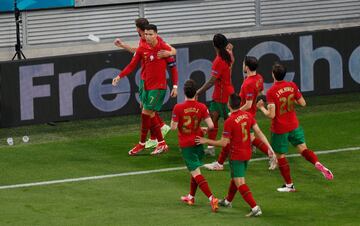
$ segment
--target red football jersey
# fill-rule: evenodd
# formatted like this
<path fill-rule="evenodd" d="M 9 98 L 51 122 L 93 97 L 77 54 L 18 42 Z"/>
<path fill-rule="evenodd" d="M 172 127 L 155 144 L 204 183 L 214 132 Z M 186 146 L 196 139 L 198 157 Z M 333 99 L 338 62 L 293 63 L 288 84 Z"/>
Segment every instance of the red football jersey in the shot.
<path fill-rule="evenodd" d="M 176 66 L 176 61 L 174 56 L 169 56 L 171 57 L 165 58 L 168 66 L 170 67 L 171 71 L 171 75 L 172 85 L 177 85 L 178 83 L 178 72 Z M 138 48 L 141 47 L 145 48 L 149 48 L 149 44 L 147 43 L 145 39 L 140 38 L 139 45 L 138 43 Z M 144 62 L 145 61 L 141 60 L 141 79 L 144 80 L 145 80 L 145 67 Z M 160 36 L 157 36 L 157 40 L 160 42 L 164 42 L 166 44 Z"/>
<path fill-rule="evenodd" d="M 243 106 L 246 102 L 246 100 L 253 100 L 251 108 L 247 110 L 249 112 L 255 117 L 257 109 L 256 104 L 256 100 L 258 95 L 260 94 L 263 89 L 263 77 L 259 74 L 257 74 L 253 76 L 247 76 L 244 80 L 243 84 L 242 84 L 239 96 L 241 97 L 241 106 Z"/>
<path fill-rule="evenodd" d="M 214 86 L 214 90 L 212 98 L 215 101 L 221 103 L 227 103 L 230 95 L 234 92 L 234 89 L 232 85 L 231 78 L 231 73 L 230 66 L 219 56 L 217 56 L 213 62 L 212 67 L 211 76 L 215 77 L 216 79 Z"/>
<path fill-rule="evenodd" d="M 206 105 L 195 100 L 187 100 L 187 101 L 175 105 L 173 111 L 172 115 L 172 119 L 174 122 L 178 122 L 178 133 L 179 145 L 181 148 L 190 147 L 196 146 L 195 141 L 196 136 L 203 136 L 203 133 L 200 127 L 200 124 L 203 119 L 210 117 L 209 112 Z"/>
<path fill-rule="evenodd" d="M 144 86 L 145 90 L 165 89 L 167 88 L 166 75 L 166 69 L 167 63 L 166 59 L 156 57 L 159 50 L 166 50 L 170 51 L 172 49 L 164 42 L 159 41 L 155 47 L 147 47 L 143 45 L 138 48 L 131 61 L 119 75 L 121 78 L 126 76 L 130 74 L 136 67 L 139 61 L 143 60 L 143 68 L 142 66 L 144 81 Z"/>
<path fill-rule="evenodd" d="M 252 150 L 251 152 L 251 146 L 250 129 L 256 122 L 253 116 L 248 112 L 239 110 L 232 113 L 228 119 L 226 120 L 224 124 L 223 137 L 230 139 L 230 160 L 239 160 L 243 161 L 251 159 Z"/>
<path fill-rule="evenodd" d="M 302 95 L 295 83 L 291 82 L 283 81 L 278 81 L 273 84 L 271 88 L 267 92 L 267 104 L 275 104 L 276 111 L 275 116 L 272 120 L 271 129 L 272 133 L 281 134 L 289 132 L 297 128 L 299 124 L 294 107 L 295 100 L 301 99 Z"/>

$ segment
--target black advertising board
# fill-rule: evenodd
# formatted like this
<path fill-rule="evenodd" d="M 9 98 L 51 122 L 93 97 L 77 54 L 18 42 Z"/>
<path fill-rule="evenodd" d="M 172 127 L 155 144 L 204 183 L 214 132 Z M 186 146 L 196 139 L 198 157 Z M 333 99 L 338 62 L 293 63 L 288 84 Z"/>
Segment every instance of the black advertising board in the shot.
<path fill-rule="evenodd" d="M 124 51 L 114 50 L 114 51 L 42 58 L 20 61 L 0 62 L 1 90 L 1 111 L 0 126 L 6 127 L 47 122 L 104 117 L 109 116 L 133 114 L 140 112 L 137 94 L 140 69 L 136 69 L 130 76 L 120 82 L 119 86 L 111 87 L 111 79 L 130 62 L 132 55 Z M 232 76 L 233 84 L 238 93 L 243 80 L 242 61 L 245 55 L 256 56 L 259 60 L 259 72 L 263 75 L 266 89 L 272 84 L 271 67 L 274 61 L 279 61 L 286 65 L 288 69 L 287 80 L 292 80 L 297 83 L 304 95 L 324 95 L 348 92 L 360 92 L 360 27 L 341 29 L 245 38 L 233 39 L 229 41 L 234 44 L 235 63 Z M 211 41 L 178 45 L 175 45 L 177 52 L 177 65 L 179 73 L 179 96 L 175 99 L 170 98 L 168 93 L 162 110 L 171 110 L 175 103 L 184 99 L 182 87 L 187 78 L 192 78 L 201 84 L 209 77 L 215 52 Z M 200 99 L 204 101 L 211 101 L 212 88 Z M 171 79 L 169 78 L 168 92 L 171 88 Z"/>

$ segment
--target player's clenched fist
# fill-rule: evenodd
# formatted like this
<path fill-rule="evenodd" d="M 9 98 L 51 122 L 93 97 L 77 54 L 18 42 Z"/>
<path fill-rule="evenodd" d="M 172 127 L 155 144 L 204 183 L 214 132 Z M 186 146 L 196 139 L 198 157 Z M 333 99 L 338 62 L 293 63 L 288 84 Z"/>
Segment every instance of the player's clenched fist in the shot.
<path fill-rule="evenodd" d="M 116 38 L 114 41 L 114 45 L 121 48 L 123 47 L 123 43 L 121 39 L 120 38 Z"/>

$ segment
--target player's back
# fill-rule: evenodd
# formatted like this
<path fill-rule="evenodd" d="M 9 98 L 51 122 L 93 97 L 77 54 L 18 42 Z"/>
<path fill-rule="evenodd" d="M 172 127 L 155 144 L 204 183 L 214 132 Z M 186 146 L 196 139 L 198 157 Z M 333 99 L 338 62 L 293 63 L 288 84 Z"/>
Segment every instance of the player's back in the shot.
<path fill-rule="evenodd" d="M 229 133 L 230 141 L 231 152 L 230 157 L 233 160 L 249 160 L 251 157 L 251 145 L 250 130 L 252 126 L 256 123 L 254 117 L 248 112 L 239 110 L 232 113 L 230 117 L 226 121 L 224 127 L 224 134 L 226 137 L 225 133 Z"/>
<path fill-rule="evenodd" d="M 267 100 L 268 104 L 275 104 L 275 117 L 272 122 L 271 130 L 276 133 L 280 134 L 292 131 L 292 130 L 297 128 L 299 125 L 294 106 L 295 105 L 295 101 L 301 97 L 301 94 L 297 87 L 295 83 L 286 81 L 278 81 L 267 91 Z"/>
<path fill-rule="evenodd" d="M 209 116 L 208 110 L 206 105 L 195 100 L 188 100 L 175 106 L 173 112 L 178 119 L 178 129 L 179 143 L 180 147 L 186 147 L 195 146 L 195 140 L 196 136 L 204 136 L 200 126 L 201 121 Z"/>
<path fill-rule="evenodd" d="M 229 96 L 234 92 L 234 89 L 232 85 L 231 76 L 231 72 L 230 65 L 224 60 L 219 56 L 217 56 L 213 62 L 212 71 L 212 75 L 216 78 L 214 86 L 213 99 L 214 101 L 222 103 L 227 103 L 228 101 Z"/>

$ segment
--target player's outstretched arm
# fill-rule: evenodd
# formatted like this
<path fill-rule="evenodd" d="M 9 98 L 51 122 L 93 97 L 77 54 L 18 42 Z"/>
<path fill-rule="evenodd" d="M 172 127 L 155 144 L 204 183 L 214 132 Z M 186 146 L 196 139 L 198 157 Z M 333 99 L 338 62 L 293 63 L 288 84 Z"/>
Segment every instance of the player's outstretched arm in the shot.
<path fill-rule="evenodd" d="M 213 76 L 211 76 L 209 80 L 199 89 L 197 90 L 196 95 L 197 96 L 201 95 L 202 94 L 207 91 L 207 90 L 213 86 L 216 80 L 217 79 Z"/>
<path fill-rule="evenodd" d="M 258 125 L 259 124 L 254 124 L 252 127 L 253 131 L 254 130 L 256 137 L 258 137 L 264 144 L 268 146 L 269 150 L 269 156 L 271 156 L 275 155 L 275 154 L 271 146 L 266 137 L 261 130 Z"/>
<path fill-rule="evenodd" d="M 124 42 L 119 38 L 116 38 L 114 41 L 114 45 L 118 47 L 126 50 L 127 51 L 131 53 L 135 53 L 137 49 L 136 47 L 133 47 L 129 45 Z"/>
<path fill-rule="evenodd" d="M 212 145 L 210 146 L 224 147 L 230 142 L 229 138 L 222 137 L 220 140 L 213 140 L 206 138 L 198 136 L 195 139 L 195 143 L 198 145 L 203 144 Z"/>
<path fill-rule="evenodd" d="M 241 109 L 239 110 L 245 111 L 249 110 L 251 108 L 253 101 L 251 100 L 246 100 L 245 104 L 239 108 Z"/>
<path fill-rule="evenodd" d="M 122 78 L 129 75 L 136 67 L 139 62 L 140 62 L 141 58 L 141 54 L 140 52 L 136 52 L 133 57 L 131 61 L 124 69 L 124 70 L 113 79 L 112 84 L 114 86 L 116 86 L 121 79 Z"/>
<path fill-rule="evenodd" d="M 171 56 L 175 56 L 177 52 L 176 49 L 167 43 L 165 44 L 171 49 L 169 50 L 162 50 L 158 51 L 158 55 L 157 53 L 158 58 L 167 58 Z"/>

